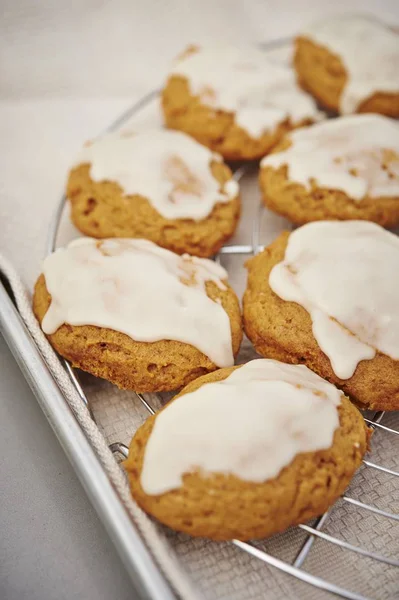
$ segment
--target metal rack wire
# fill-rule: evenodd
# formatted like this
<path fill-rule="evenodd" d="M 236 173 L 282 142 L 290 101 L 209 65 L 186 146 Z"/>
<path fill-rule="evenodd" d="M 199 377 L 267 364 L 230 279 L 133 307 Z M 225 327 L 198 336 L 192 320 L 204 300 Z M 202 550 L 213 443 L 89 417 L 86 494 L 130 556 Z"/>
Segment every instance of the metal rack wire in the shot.
<path fill-rule="evenodd" d="M 335 507 L 331 507 L 327 512 L 317 519 L 314 525 L 301 524 L 297 527 L 307 534 L 303 543 L 294 560 L 290 563 L 280 559 L 262 550 L 250 543 L 241 541 L 236 539 L 231 542 L 235 547 L 272 567 L 277 569 L 319 589 L 349 600 L 368 600 L 365 596 L 339 586 L 322 578 L 312 574 L 303 568 L 304 562 L 311 552 L 316 539 L 322 540 L 326 543 L 333 544 L 347 550 L 391 566 L 399 567 L 399 560 L 378 554 L 360 546 L 353 545 L 344 540 L 325 533 L 323 528 L 333 512 Z M 249 244 L 238 244 L 224 246 L 215 260 L 222 261 L 224 256 L 250 256 L 256 254 L 264 248 L 260 243 L 260 225 L 264 208 L 262 204 L 259 208 L 253 221 L 251 240 Z M 363 502 L 349 496 L 345 495 L 340 498 L 344 503 L 354 506 L 362 510 L 376 514 L 385 519 L 399 521 L 399 515 Z M 53 252 L 56 247 L 57 237 L 66 200 L 65 195 L 59 203 L 50 227 L 47 248 L 47 253 Z M 366 423 L 375 430 L 377 435 L 399 435 L 399 430 L 393 429 L 381 423 L 385 412 L 377 412 L 370 418 L 365 418 Z M 112 131 L 124 124 L 128 119 L 153 99 L 157 92 L 153 92 L 131 108 L 106 130 Z M 74 370 L 67 361 L 63 360 L 64 366 L 72 382 L 86 406 L 90 409 L 89 401 Z M 393 477 L 399 477 L 399 472 L 368 460 L 363 460 L 363 464 L 370 472 L 379 471 Z M 120 442 L 115 442 L 109 446 L 113 453 L 126 457 L 128 453 L 128 447 Z M 144 394 L 134 393 L 151 416 L 156 412 Z M 234 176 L 238 181 L 253 167 L 249 165 L 236 169 Z"/>

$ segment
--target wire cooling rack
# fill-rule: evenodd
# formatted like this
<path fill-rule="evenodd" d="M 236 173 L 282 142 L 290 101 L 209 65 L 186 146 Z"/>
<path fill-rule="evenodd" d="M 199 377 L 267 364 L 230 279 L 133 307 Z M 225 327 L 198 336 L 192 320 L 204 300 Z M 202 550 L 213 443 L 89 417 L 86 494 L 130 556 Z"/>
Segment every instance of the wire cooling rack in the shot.
<path fill-rule="evenodd" d="M 399 560 L 372 551 L 360 545 L 354 545 L 322 530 L 329 519 L 333 518 L 334 507 L 331 507 L 328 511 L 318 518 L 313 525 L 301 524 L 296 526 L 305 533 L 305 539 L 291 563 L 266 552 L 253 544 L 236 539 L 231 542 L 235 547 L 272 567 L 314 587 L 349 600 L 369 600 L 368 597 L 330 582 L 305 570 L 304 563 L 312 551 L 316 539 L 335 545 L 343 549 L 393 567 L 399 567 Z M 252 232 L 247 243 L 238 243 L 224 246 L 214 260 L 222 263 L 226 257 L 235 257 L 248 258 L 256 254 L 265 247 L 261 244 L 261 223 L 266 211 L 262 203 L 256 209 L 252 217 Z M 340 501 L 367 513 L 372 513 L 388 521 L 399 521 L 399 514 L 369 504 L 345 494 Z M 130 108 L 105 131 L 107 132 L 116 130 L 128 123 L 130 118 L 149 105 L 157 96 L 159 92 L 155 90 Z M 50 225 L 47 247 L 47 254 L 55 250 L 66 200 L 63 195 Z M 365 415 L 365 420 L 378 436 L 399 436 L 399 430 L 389 427 L 383 423 L 384 411 Z M 64 367 L 81 398 L 82 402 L 90 409 L 89 401 L 77 373 L 66 360 L 62 360 Z M 399 472 L 380 464 L 364 459 L 363 464 L 371 476 L 378 471 L 395 478 L 399 477 Z M 253 164 L 246 164 L 234 169 L 234 178 L 239 181 L 257 166 Z M 128 447 L 123 443 L 118 441 L 109 445 L 115 456 L 127 457 Z M 134 393 L 150 415 L 157 413 L 148 395 Z M 273 49 L 285 45 L 285 41 L 271 46 Z"/>

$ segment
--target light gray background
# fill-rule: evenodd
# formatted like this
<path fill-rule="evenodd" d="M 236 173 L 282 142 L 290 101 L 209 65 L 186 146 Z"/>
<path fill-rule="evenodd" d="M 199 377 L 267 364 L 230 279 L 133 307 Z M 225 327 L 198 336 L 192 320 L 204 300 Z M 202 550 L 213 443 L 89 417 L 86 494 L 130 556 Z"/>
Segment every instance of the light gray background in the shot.
<path fill-rule="evenodd" d="M 0 588 L 0 600 L 110 600 L 132 600 L 137 596 L 108 536 L 96 515 L 43 414 L 1 336 L 0 337 Z"/>
<path fill-rule="evenodd" d="M 310 20 L 336 12 L 370 11 L 393 25 L 399 21 L 399 3 L 395 0 L 140 0 L 0 0 L 0 250 L 11 259 L 30 287 L 38 274 L 49 220 L 65 179 L 65 174 L 76 151 L 87 138 L 95 135 L 134 100 L 161 83 L 170 60 L 187 44 L 219 40 L 259 42 L 291 35 Z M 91 600 L 136 598 L 135 593 L 104 531 L 4 343 L 0 338 L 0 600 L 49 600 L 70 599 Z"/>

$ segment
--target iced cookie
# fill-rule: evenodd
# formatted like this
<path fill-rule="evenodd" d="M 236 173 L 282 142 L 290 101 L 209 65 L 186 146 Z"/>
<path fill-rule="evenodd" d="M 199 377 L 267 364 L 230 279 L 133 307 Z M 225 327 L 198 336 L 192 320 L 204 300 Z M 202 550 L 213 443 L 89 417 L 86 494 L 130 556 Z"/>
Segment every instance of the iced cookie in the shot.
<path fill-rule="evenodd" d="M 324 378 L 338 386 L 361 407 L 377 410 L 399 410 L 399 270 L 399 238 L 375 224 L 364 221 L 350 221 L 344 222 L 324 221 L 304 225 L 290 234 L 284 233 L 266 249 L 248 262 L 248 284 L 243 303 L 244 325 L 246 333 L 260 354 L 289 363 L 303 363 Z"/>
<path fill-rule="evenodd" d="M 275 150 L 261 161 L 260 184 L 265 204 L 274 211 L 285 216 L 298 225 L 311 221 L 335 219 L 341 220 L 358 219 L 370 220 L 387 227 L 399 226 L 399 125 L 395 120 L 372 114 L 341 117 L 298 130 L 287 136 Z"/>
<path fill-rule="evenodd" d="M 213 256 L 234 232 L 239 218 L 240 208 L 238 184 L 232 177 L 231 171 L 223 162 L 220 156 L 210 151 L 183 133 L 159 129 L 138 133 L 121 132 L 105 135 L 85 147 L 79 155 L 69 176 L 67 193 L 71 206 L 71 216 L 74 223 L 84 234 L 97 238 L 116 237 L 145 238 L 180 254 L 185 252 L 202 257 Z"/>
<path fill-rule="evenodd" d="M 295 127 L 310 123 L 321 117 L 313 100 L 298 87 L 292 69 L 272 62 L 266 53 L 251 47 L 217 46 L 212 47 L 188 49 L 176 63 L 171 72 L 162 93 L 162 104 L 167 127 L 182 130 L 229 160 L 248 160 L 262 158 L 279 140 L 283 134 Z"/>
<path fill-rule="evenodd" d="M 263 538 L 321 514 L 344 492 L 367 450 L 368 432 L 360 413 L 341 392 L 304 366 L 287 365 L 273 360 L 258 359 L 239 367 L 222 370 L 200 378 L 190 384 L 161 411 L 147 420 L 136 433 L 130 445 L 129 457 L 125 462 L 133 496 L 144 510 L 175 530 L 218 540 Z"/>
<path fill-rule="evenodd" d="M 318 22 L 304 30 L 297 39 L 294 62 L 299 81 L 304 88 L 308 91 L 326 108 L 345 114 L 357 112 L 375 112 L 399 118 L 399 35 L 380 22 L 369 17 L 356 15 L 343 15 Z"/>
<path fill-rule="evenodd" d="M 100 241 L 84 238 L 75 241 L 46 258 L 43 264 L 43 273 L 36 283 L 33 301 L 34 312 L 53 347 L 74 365 L 97 376 L 107 379 L 121 388 L 144 392 L 168 391 L 181 387 L 197 377 L 221 367 L 232 366 L 242 338 L 241 317 L 237 297 L 227 283 L 227 272 L 220 266 L 210 260 L 187 256 L 179 256 L 146 240 L 113 239 Z"/>

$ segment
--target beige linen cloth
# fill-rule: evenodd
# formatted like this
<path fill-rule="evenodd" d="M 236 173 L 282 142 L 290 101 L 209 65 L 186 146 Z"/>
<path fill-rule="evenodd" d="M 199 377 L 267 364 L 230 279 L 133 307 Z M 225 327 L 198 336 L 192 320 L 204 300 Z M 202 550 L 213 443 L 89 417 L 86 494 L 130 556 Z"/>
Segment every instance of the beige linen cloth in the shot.
<path fill-rule="evenodd" d="M 9 258 L 0 257 L 0 268 L 9 279 L 23 317 L 64 394 L 152 553 L 179 596 L 185 599 L 267 600 L 326 599 L 332 595 L 299 582 L 245 553 L 230 543 L 216 543 L 175 533 L 151 521 L 132 501 L 123 473 L 108 449 L 108 444 L 117 441 L 128 444 L 134 431 L 149 415 L 134 393 L 121 391 L 106 382 L 81 374 L 81 381 L 90 401 L 97 425 L 91 419 L 56 356 L 42 334 L 30 310 L 30 290 L 40 270 L 50 219 L 60 194 L 71 158 L 84 140 L 94 136 L 151 86 L 151 77 L 156 86 L 161 79 L 157 61 L 163 66 L 186 42 L 210 38 L 218 27 L 228 37 L 263 39 L 294 31 L 297 26 L 322 12 L 323 2 L 308 2 L 300 15 L 291 9 L 299 5 L 291 2 L 245 2 L 221 2 L 212 14 L 212 32 L 196 36 L 186 2 L 155 3 L 174 9 L 162 12 L 167 23 L 179 15 L 182 25 L 191 22 L 178 44 L 176 26 L 166 33 L 160 24 L 152 30 L 136 31 L 142 42 L 150 34 L 156 39 L 162 31 L 168 52 L 148 55 L 150 77 L 146 81 L 142 63 L 134 74 L 133 61 L 127 59 L 127 31 L 112 27 L 117 17 L 108 7 L 112 5 L 134 20 L 137 16 L 131 6 L 143 17 L 144 5 L 120 1 L 106 5 L 95 0 L 86 3 L 71 3 L 58 36 L 54 37 L 54 13 L 45 17 L 52 27 L 42 23 L 42 3 L 10 2 L 0 37 L 0 51 L 8 59 L 7 66 L 2 65 L 0 126 L 3 166 L 0 187 L 0 251 Z M 394 568 L 317 539 L 304 565 L 307 571 L 372 599 L 385 600 L 399 598 L 399 574 Z M 399 523 L 338 501 L 322 531 L 350 543 L 391 558 L 399 558 Z M 242 182 L 244 215 L 234 242 L 252 244 L 252 221 L 258 222 L 261 244 L 267 243 L 290 224 L 266 211 L 258 212 L 259 200 L 255 173 L 249 173 Z M 362 466 L 350 487 L 347 495 L 388 511 L 399 512 L 399 487 L 394 477 Z M 284 560 L 293 561 L 306 536 L 295 528 L 266 541 L 256 542 L 256 546 Z M 373 437 L 371 461 L 399 471 L 399 437 L 378 430 Z M 97 40 L 103 40 L 108 25 L 114 33 L 113 41 L 125 40 L 120 73 L 108 67 L 109 57 Z M 221 263 L 229 270 L 234 288 L 241 296 L 245 283 L 244 259 L 238 257 L 225 257 Z M 135 128 L 160 125 L 154 103 L 126 126 Z M 88 79 L 80 68 L 78 79 L 72 77 L 84 50 L 82 40 L 87 40 L 90 63 L 96 77 Z M 58 240 L 59 245 L 77 236 L 65 210 Z M 29 16 L 24 26 L 34 32 L 31 36 L 16 33 L 19 21 L 15 6 L 22 6 Z M 384 424 L 399 429 L 399 414 L 385 416 Z M 127 65 L 131 65 L 138 88 L 126 83 Z M 203 1 L 199 13 L 209 15 L 216 3 Z M 353 9 L 363 6 L 378 9 L 378 2 L 353 2 Z M 239 360 L 247 360 L 254 352 L 245 343 Z M 384 7 L 391 19 L 397 5 L 387 2 Z M 25 77 L 31 78 L 29 93 L 19 87 Z M 148 399 L 155 409 L 163 399 L 152 396 Z M 26 42 L 37 35 L 38 42 L 30 49 Z M 29 54 L 40 61 L 29 62 Z M 280 21 L 275 15 L 280 6 Z M 117 87 L 123 80 L 125 87 Z M 53 82 L 49 92 L 48 81 Z"/>

